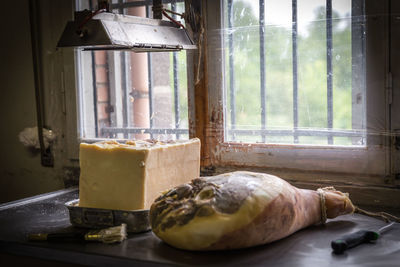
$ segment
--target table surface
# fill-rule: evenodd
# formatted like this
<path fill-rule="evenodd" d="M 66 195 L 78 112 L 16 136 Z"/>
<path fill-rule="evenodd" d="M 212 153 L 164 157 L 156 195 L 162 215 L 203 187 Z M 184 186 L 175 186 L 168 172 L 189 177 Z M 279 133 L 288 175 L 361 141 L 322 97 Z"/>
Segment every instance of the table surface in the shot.
<path fill-rule="evenodd" d="M 0 252 L 5 253 L 28 256 L 70 263 L 98 266 L 130 266 L 134 265 L 147 266 L 174 265 L 243 266 L 400 266 L 400 225 L 396 224 L 386 232 L 374 243 L 363 244 L 351 249 L 340 255 L 333 254 L 330 245 L 331 240 L 336 239 L 341 236 L 361 229 L 376 230 L 385 225 L 383 221 L 361 215 L 347 215 L 329 221 L 324 225 L 308 227 L 282 240 L 266 245 L 240 250 L 213 252 L 193 252 L 176 249 L 164 243 L 150 231 L 145 233 L 129 235 L 128 239 L 121 243 L 110 245 L 99 243 L 65 242 L 30 242 L 25 239 L 28 233 L 45 233 L 61 231 L 69 231 L 74 229 L 69 222 L 69 214 L 65 202 L 78 198 L 78 189 L 66 189 L 46 194 L 0 205 Z"/>

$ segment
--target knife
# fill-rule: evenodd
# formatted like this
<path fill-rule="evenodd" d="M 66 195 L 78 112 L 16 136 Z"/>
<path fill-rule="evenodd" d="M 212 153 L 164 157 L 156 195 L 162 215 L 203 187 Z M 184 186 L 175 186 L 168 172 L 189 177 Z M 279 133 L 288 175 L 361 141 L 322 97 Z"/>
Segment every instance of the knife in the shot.
<path fill-rule="evenodd" d="M 361 230 L 347 235 L 342 236 L 342 237 L 331 242 L 331 246 L 335 254 L 340 254 L 344 252 L 346 250 L 356 246 L 363 243 L 369 243 L 369 242 L 377 240 L 381 235 L 384 232 L 391 228 L 395 223 L 396 222 L 393 222 L 381 228 L 376 231 L 365 230 Z"/>

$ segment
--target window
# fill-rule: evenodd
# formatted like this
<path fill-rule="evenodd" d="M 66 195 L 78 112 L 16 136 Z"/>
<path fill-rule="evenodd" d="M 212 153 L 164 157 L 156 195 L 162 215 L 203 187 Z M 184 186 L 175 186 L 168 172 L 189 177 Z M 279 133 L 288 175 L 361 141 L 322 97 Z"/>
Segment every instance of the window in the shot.
<path fill-rule="evenodd" d="M 388 44 L 385 14 L 387 6 L 366 0 L 320 1 L 291 0 L 273 1 L 224 0 L 220 1 L 206 1 L 207 25 L 207 96 L 207 119 L 203 130 L 204 140 L 204 166 L 220 168 L 221 172 L 229 168 L 268 168 L 268 172 L 285 172 L 283 176 L 312 182 L 334 178 L 336 182 L 364 182 L 380 184 L 384 183 L 382 177 L 390 174 L 390 136 L 386 134 L 390 128 L 388 121 L 390 105 L 385 84 L 388 68 Z M 195 93 L 199 94 L 201 88 L 194 87 Z"/>
<path fill-rule="evenodd" d="M 80 137 L 85 140 L 96 138 L 188 138 L 189 134 L 202 140 L 202 167 L 220 172 L 237 168 L 255 169 L 306 182 L 331 181 L 346 183 L 386 184 L 383 178 L 392 174 L 394 163 L 390 124 L 394 117 L 390 111 L 390 87 L 387 82 L 390 75 L 388 64 L 390 57 L 387 19 L 388 5 L 369 0 L 283 0 L 279 1 L 271 0 L 208 0 L 196 2 L 202 5 L 204 24 L 204 38 L 198 51 L 163 54 L 137 54 L 125 52 L 78 52 L 76 59 L 80 114 Z M 141 6 L 141 12 L 151 14 L 151 1 L 112 1 L 113 12 L 129 13 Z M 163 1 L 168 8 L 183 12 L 183 1 Z M 140 77 L 145 90 L 135 85 L 138 72 L 144 73 Z M 80 8 L 93 9 L 86 0 Z M 199 61 L 201 72 L 197 69 Z"/>
<path fill-rule="evenodd" d="M 227 108 L 225 128 L 225 140 L 230 141 L 239 141 L 253 143 L 271 143 L 333 145 L 365 145 L 364 129 L 365 89 L 364 49 L 365 43 L 364 17 L 353 14 L 363 12 L 361 2 L 348 0 L 334 1 L 321 0 L 317 1 L 291 0 L 277 1 L 225 0 L 223 4 L 224 14 L 224 44 L 226 53 L 225 64 L 225 104 Z"/>
<path fill-rule="evenodd" d="M 101 138 L 126 139 L 144 139 L 153 138 L 162 140 L 167 139 L 188 139 L 188 117 L 186 65 L 186 52 L 160 53 L 138 53 L 119 51 L 79 51 L 76 53 L 78 85 L 79 91 L 80 137 L 84 140 Z M 113 1 L 111 5 L 112 12 L 123 14 L 146 17 L 152 17 L 151 5 L 152 1 Z M 173 11 L 183 14 L 184 6 L 183 1 L 165 1 L 164 6 Z M 77 6 L 78 10 L 88 9 L 95 10 L 97 1 L 78 1 Z"/>

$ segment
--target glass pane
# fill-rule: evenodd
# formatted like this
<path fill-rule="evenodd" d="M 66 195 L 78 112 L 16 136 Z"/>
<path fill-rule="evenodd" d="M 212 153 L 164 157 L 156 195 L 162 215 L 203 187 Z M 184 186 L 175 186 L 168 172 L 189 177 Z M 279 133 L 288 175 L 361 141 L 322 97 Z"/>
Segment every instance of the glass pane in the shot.
<path fill-rule="evenodd" d="M 188 126 L 186 52 L 160 53 L 136 53 L 124 51 L 77 51 L 77 58 L 78 66 L 77 71 L 80 107 L 80 134 L 83 139 L 102 138 L 141 139 L 153 138 L 161 140 L 182 139 L 188 139 Z M 124 6 L 129 2 L 119 3 L 118 8 L 113 9 L 114 14 L 120 11 L 127 15 L 147 17 L 151 16 L 151 6 Z M 183 12 L 183 3 L 179 2 L 175 6 L 165 5 L 170 9 Z"/>
<path fill-rule="evenodd" d="M 365 145 L 365 114 L 365 72 L 363 68 L 364 54 L 363 48 L 365 39 L 364 32 L 359 30 L 365 26 L 362 17 L 352 17 L 352 0 L 329 1 L 323 0 L 268 0 L 262 1 L 240 0 L 224 0 L 224 27 L 223 31 L 225 52 L 225 141 L 315 145 Z M 357 94 L 364 102 L 355 101 Z"/>

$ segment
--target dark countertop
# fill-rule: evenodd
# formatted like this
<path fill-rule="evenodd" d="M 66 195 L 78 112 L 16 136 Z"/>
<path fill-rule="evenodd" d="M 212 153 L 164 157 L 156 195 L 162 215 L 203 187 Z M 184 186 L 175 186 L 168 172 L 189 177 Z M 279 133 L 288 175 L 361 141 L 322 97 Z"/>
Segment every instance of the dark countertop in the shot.
<path fill-rule="evenodd" d="M 341 255 L 333 254 L 330 245 L 331 240 L 338 238 L 342 235 L 362 229 L 369 229 L 376 230 L 386 224 L 382 221 L 361 215 L 346 215 L 333 220 L 328 220 L 327 225 L 313 226 L 298 232 L 282 240 L 262 246 L 242 250 L 215 252 L 192 252 L 176 249 L 165 244 L 150 232 L 129 235 L 128 239 L 120 244 L 108 245 L 100 243 L 62 242 L 55 243 L 43 242 L 30 242 L 26 240 L 26 235 L 30 233 L 65 231 L 72 230 L 67 209 L 64 205 L 67 201 L 78 198 L 78 189 L 66 189 L 0 205 L 0 256 L 9 254 L 37 258 L 52 261 L 97 266 L 157 266 L 164 265 L 253 266 L 399 266 L 400 258 L 400 225 L 396 225 L 390 230 L 384 233 L 375 243 L 363 244 L 348 251 Z"/>

